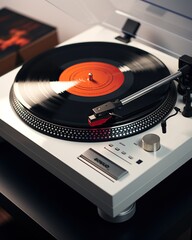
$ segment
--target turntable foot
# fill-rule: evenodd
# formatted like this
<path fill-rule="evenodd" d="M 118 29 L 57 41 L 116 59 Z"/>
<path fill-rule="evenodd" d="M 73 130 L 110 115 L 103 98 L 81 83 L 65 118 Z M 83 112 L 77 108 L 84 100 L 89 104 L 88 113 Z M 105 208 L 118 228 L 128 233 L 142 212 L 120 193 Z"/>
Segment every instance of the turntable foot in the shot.
<path fill-rule="evenodd" d="M 124 222 L 130 219 L 135 214 L 136 208 L 136 203 L 134 203 L 131 205 L 118 215 L 115 217 L 114 218 L 105 213 L 104 211 L 99 208 L 97 209 L 98 211 L 99 216 L 105 220 L 109 222 L 115 223 L 119 223 Z"/>

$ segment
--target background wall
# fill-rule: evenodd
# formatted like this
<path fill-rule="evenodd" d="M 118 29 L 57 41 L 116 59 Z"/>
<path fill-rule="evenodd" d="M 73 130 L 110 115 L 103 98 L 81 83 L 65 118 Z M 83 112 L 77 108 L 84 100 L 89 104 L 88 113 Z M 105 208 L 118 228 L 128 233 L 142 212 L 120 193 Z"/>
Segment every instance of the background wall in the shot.
<path fill-rule="evenodd" d="M 67 39 L 85 30 L 89 27 L 86 23 L 81 22 L 68 15 L 64 12 L 59 9 L 58 9 L 51 4 L 44 0 L 0 0 L 0 8 L 6 7 L 26 15 L 35 19 L 54 26 L 57 27 L 58 32 L 59 42 L 62 42 Z M 59 0 L 65 2 L 66 2 L 67 5 L 68 0 Z M 79 2 L 76 0 L 77 4 Z"/>

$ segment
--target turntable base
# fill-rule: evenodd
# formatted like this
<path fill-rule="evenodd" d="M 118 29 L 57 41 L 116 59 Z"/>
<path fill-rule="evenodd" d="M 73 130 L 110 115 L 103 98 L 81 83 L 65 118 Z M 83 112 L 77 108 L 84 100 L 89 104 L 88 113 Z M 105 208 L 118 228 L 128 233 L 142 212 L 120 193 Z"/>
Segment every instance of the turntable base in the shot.
<path fill-rule="evenodd" d="M 22 121 L 13 109 L 10 103 L 9 94 L 15 77 L 19 70 L 19 68 L 1 77 L 0 83 L 0 136 L 5 139 L 24 153 L 36 162 L 97 206 L 102 215 L 107 215 L 115 219 L 119 214 L 121 215 L 130 206 L 146 193 L 190 159 L 192 155 L 192 119 L 183 117 L 179 112 L 175 117 L 169 119 L 167 123 L 167 133 L 163 134 L 159 123 L 143 132 L 130 137 L 102 142 L 83 142 L 69 141 L 48 136 L 33 129 Z M 66 44 L 88 41 L 111 41 L 116 42 L 115 37 L 119 34 L 113 31 L 99 25 L 88 30 L 65 43 Z M 136 40 L 133 40 L 129 45 L 143 49 L 158 57 L 168 68 L 171 73 L 177 71 L 178 65 L 178 60 L 164 53 L 144 45 Z M 160 150 L 153 152 L 145 151 L 142 147 L 141 141 L 144 136 L 152 133 L 160 137 Z M 93 159 L 87 159 L 88 155 L 93 152 L 102 165 L 110 165 L 113 172 L 108 172 L 103 167 L 99 168 L 97 164 L 92 162 Z M 176 106 L 182 110 L 184 105 L 180 96 L 178 95 Z"/>

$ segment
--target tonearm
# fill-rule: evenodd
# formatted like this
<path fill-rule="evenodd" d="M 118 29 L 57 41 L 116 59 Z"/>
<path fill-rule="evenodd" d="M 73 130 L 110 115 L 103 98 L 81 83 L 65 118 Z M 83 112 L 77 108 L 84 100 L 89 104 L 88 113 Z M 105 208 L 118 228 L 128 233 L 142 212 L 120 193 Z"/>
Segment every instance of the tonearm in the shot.
<path fill-rule="evenodd" d="M 179 58 L 179 68 L 177 72 L 166 77 L 144 88 L 129 96 L 122 99 L 118 99 L 113 102 L 110 101 L 103 104 L 92 109 L 94 113 L 88 117 L 88 121 L 90 126 L 96 126 L 101 125 L 105 123 L 114 116 L 117 116 L 114 114 L 114 110 L 123 106 L 148 93 L 164 84 L 174 80 L 178 81 L 178 92 L 182 94 L 185 94 L 185 106 L 182 113 L 184 117 L 191 117 L 192 115 L 191 99 L 190 95 L 192 88 L 192 57 L 191 57 L 187 55 L 184 55 Z"/>

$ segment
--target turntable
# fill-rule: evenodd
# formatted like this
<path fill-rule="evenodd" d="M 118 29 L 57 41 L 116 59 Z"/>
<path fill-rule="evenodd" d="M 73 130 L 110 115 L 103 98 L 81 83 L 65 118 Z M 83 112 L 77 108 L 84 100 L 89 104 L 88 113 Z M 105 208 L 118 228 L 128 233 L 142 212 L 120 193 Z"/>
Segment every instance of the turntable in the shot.
<path fill-rule="evenodd" d="M 129 7 L 123 0 L 116 11 L 116 1 L 105 2 L 113 7 L 114 11 L 105 17 L 100 24 L 95 25 L 57 47 L 36 57 L 17 69 L 2 77 L 0 91 L 0 135 L 35 161 L 96 205 L 100 216 L 109 222 L 122 222 L 127 220 L 135 214 L 137 200 L 164 179 L 190 159 L 192 155 L 192 120 L 191 99 L 192 77 L 192 33 L 190 28 L 192 19 L 188 10 L 192 7 L 188 0 L 185 9 L 178 8 L 177 4 L 170 7 L 169 3 L 165 6 L 159 6 L 159 1 L 130 1 Z M 55 7 L 62 8 L 61 3 L 49 0 Z"/>

